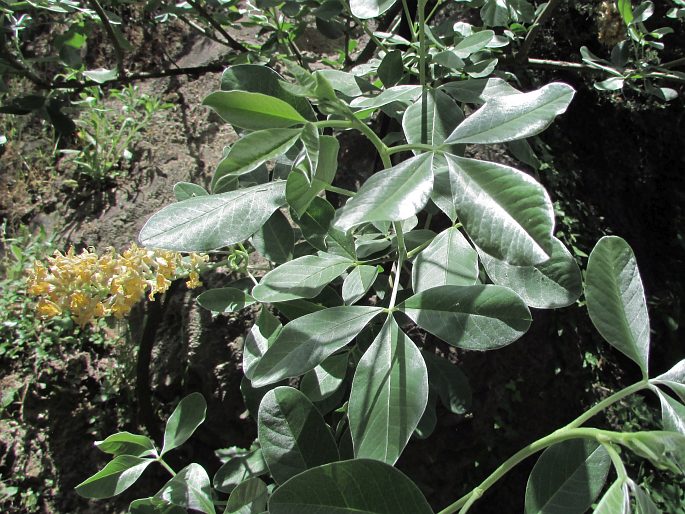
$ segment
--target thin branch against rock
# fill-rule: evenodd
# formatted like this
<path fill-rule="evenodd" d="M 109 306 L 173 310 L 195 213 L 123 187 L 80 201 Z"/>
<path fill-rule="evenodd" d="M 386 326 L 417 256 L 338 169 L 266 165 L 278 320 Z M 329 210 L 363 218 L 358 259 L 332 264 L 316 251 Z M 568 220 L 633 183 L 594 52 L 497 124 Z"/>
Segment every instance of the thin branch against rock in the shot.
<path fill-rule="evenodd" d="M 560 0 L 549 0 L 536 19 L 525 38 L 517 55 L 516 60 L 520 63 L 525 63 L 533 43 L 538 34 L 542 25 L 551 17 L 552 13 L 558 4 Z"/>
<path fill-rule="evenodd" d="M 124 59 L 124 51 L 114 30 L 104 10 L 97 0 L 89 0 L 89 3 L 100 19 L 114 47 L 117 62 L 118 74 L 121 79 L 125 79 L 127 74 L 126 73 Z"/>
<path fill-rule="evenodd" d="M 247 52 L 249 50 L 243 45 L 230 36 L 226 30 L 217 22 L 207 10 L 195 0 L 186 0 L 205 21 L 224 37 L 228 45 L 235 50 L 243 52 Z"/>

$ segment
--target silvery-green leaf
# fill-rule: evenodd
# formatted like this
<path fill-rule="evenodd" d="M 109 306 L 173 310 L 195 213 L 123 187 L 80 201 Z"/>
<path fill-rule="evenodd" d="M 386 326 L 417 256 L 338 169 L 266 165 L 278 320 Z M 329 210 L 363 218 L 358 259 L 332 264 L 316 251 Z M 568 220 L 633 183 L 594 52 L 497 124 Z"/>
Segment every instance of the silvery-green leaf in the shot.
<path fill-rule="evenodd" d="M 478 280 L 478 257 L 476 252 L 456 227 L 452 227 L 438 234 L 426 248 L 417 255 L 412 268 L 412 289 L 417 293 L 431 288 L 443 285 L 459 285 L 463 286 L 476 284 Z"/>
<path fill-rule="evenodd" d="M 650 497 L 648 493 L 632 481 L 630 481 L 629 485 L 633 493 L 635 500 L 636 514 L 661 514 L 660 510 Z"/>
<path fill-rule="evenodd" d="M 397 0 L 350 0 L 350 10 L 354 16 L 360 19 L 369 19 L 377 17 L 384 13 L 394 5 Z"/>
<path fill-rule="evenodd" d="M 351 306 L 329 308 L 301 316 L 287 324 L 273 343 L 259 361 L 252 373 L 252 380 L 254 388 L 264 386 L 286 378 L 299 376 L 313 369 L 356 337 L 371 320 L 383 310 L 379 307 Z"/>
<path fill-rule="evenodd" d="M 203 104 L 212 108 L 222 118 L 233 125 L 250 130 L 256 130 L 287 127 L 306 122 L 305 118 L 290 104 L 278 98 L 260 93 L 235 91 L 216 91 L 204 98 Z"/>
<path fill-rule="evenodd" d="M 651 381 L 654 383 L 659 383 L 664 384 L 671 388 L 680 398 L 681 400 L 685 402 L 685 359 L 680 361 L 668 371 L 660 375 Z"/>
<path fill-rule="evenodd" d="M 685 434 L 685 405 L 684 405 L 672 397 L 656 388 L 656 390 L 661 404 L 662 416 L 662 424 L 664 429 Z"/>
<path fill-rule="evenodd" d="M 572 304 L 579 298 L 582 291 L 582 281 L 579 267 L 570 253 L 558 239 L 554 238 L 551 258 L 543 263 L 532 266 L 513 266 L 490 256 L 483 252 L 479 252 L 480 258 L 489 276 L 494 283 L 511 288 L 531 307 L 545 309 L 565 307 Z"/>
<path fill-rule="evenodd" d="M 382 330 L 360 360 L 354 375 L 348 411 L 349 422 L 356 458 L 371 458 L 391 464 L 396 462 L 420 420 L 428 401 L 428 377 L 425 363 L 419 350 L 391 316 L 386 322 Z"/>
<path fill-rule="evenodd" d="M 597 506 L 593 512 L 593 514 L 630 514 L 630 500 L 626 485 L 620 480 L 616 480 L 609 488 L 597 504 Z"/>
<path fill-rule="evenodd" d="M 265 223 L 274 211 L 284 204 L 285 181 L 278 181 L 216 195 L 190 198 L 167 206 L 153 215 L 141 229 L 139 240 L 142 245 L 148 247 L 190 252 L 208 251 L 244 241 Z"/>
<path fill-rule="evenodd" d="M 282 329 L 280 321 L 263 305 L 257 319 L 246 337 L 243 352 L 243 371 L 245 376 L 250 380 L 253 376 L 252 372 L 257 363 L 280 333 Z"/>
<path fill-rule="evenodd" d="M 254 477 L 238 484 L 231 493 L 226 505 L 224 514 L 259 514 L 265 511 L 268 499 L 268 490 L 266 484 L 258 478 Z"/>
<path fill-rule="evenodd" d="M 539 458 L 534 467 L 528 480 L 525 497 L 525 514 L 584 514 L 602 491 L 611 466 L 611 459 L 605 448 L 595 441 L 584 439 L 573 439 L 556 444 L 546 449 Z"/>
<path fill-rule="evenodd" d="M 194 463 L 187 466 L 177 473 L 155 496 L 168 502 L 175 505 L 209 514 L 215 514 L 209 477 L 203 467 Z"/>
<path fill-rule="evenodd" d="M 589 315 L 594 326 L 607 342 L 626 355 L 639 365 L 645 377 L 647 376 L 650 336 L 650 326 L 643 286 L 635 258 L 631 248 L 624 239 L 614 236 L 608 236 L 601 238 L 590 254 L 586 275 L 585 293 Z"/>
<path fill-rule="evenodd" d="M 347 373 L 348 361 L 348 352 L 333 355 L 324 360 L 321 364 L 305 374 L 302 379 L 300 385 L 300 390 L 313 402 L 320 402 L 329 397 L 339 389 Z"/>
<path fill-rule="evenodd" d="M 379 266 L 360 265 L 353 269 L 344 280 L 342 290 L 342 296 L 346 305 L 351 305 L 355 303 L 364 296 L 373 284 L 379 272 Z"/>
<path fill-rule="evenodd" d="M 402 126 L 407 142 L 411 144 L 418 144 L 423 143 L 436 146 L 441 145 L 447 137 L 458 125 L 464 118 L 463 113 L 455 101 L 447 94 L 439 90 L 431 90 L 426 93 L 425 107 L 421 97 L 406 110 L 402 120 Z M 423 115 L 425 109 L 425 118 Z"/>
<path fill-rule="evenodd" d="M 458 101 L 467 103 L 482 104 L 486 102 L 499 97 L 518 94 L 523 94 L 503 79 L 495 77 L 484 79 L 471 79 L 463 81 L 448 82 L 439 87 L 448 93 Z"/>
<path fill-rule="evenodd" d="M 422 90 L 420 86 L 410 85 L 401 85 L 388 88 L 379 94 L 373 97 L 357 97 L 350 104 L 352 108 L 365 110 L 369 109 L 373 110 L 395 102 L 400 102 L 408 104 L 416 100 L 421 94 Z"/>
<path fill-rule="evenodd" d="M 399 309 L 409 316 L 417 325 L 452 345 L 462 348 L 476 350 L 487 350 L 501 347 L 511 343 L 523 335 L 529 328 L 531 321 L 530 311 L 520 298 L 508 288 L 492 285 L 454 286 L 449 285 L 432 288 L 414 295 L 399 305 Z"/>
<path fill-rule="evenodd" d="M 307 255 L 287 262 L 268 272 L 254 288 L 252 294 L 257 301 L 264 302 L 279 302 L 302 298 L 313 298 L 319 294 L 325 286 L 340 275 L 354 263 L 349 258 L 330 254 L 322 254 L 320 255 Z"/>
<path fill-rule="evenodd" d="M 464 143 L 477 143 L 484 144 L 499 143 L 529 137 L 539 133 L 549 126 L 556 116 L 565 112 L 574 95 L 574 88 L 562 83 L 552 83 L 532 92 L 500 97 L 489 100 L 479 109 L 459 125 L 446 140 L 447 144 Z"/>
<path fill-rule="evenodd" d="M 485 48 L 495 35 L 492 30 L 483 30 L 466 37 L 455 46 L 455 51 L 458 57 L 464 59 L 468 57 L 472 54 Z"/>
<path fill-rule="evenodd" d="M 450 363 L 446 358 L 440 357 L 432 353 L 421 350 L 428 370 L 429 382 L 431 389 L 436 391 L 442 403 L 450 412 L 460 415 L 464 415 L 471 406 L 472 398 L 472 392 L 467 378 L 458 366 Z"/>
<path fill-rule="evenodd" d="M 204 196 L 208 195 L 207 191 L 203 187 L 199 185 L 187 182 L 179 182 L 175 184 L 173 189 L 176 200 L 179 201 L 198 196 Z"/>
<path fill-rule="evenodd" d="M 284 214 L 280 210 L 276 210 L 261 228 L 255 232 L 251 240 L 254 247 L 262 256 L 275 263 L 280 264 L 292 259 L 294 247 L 294 234 L 290 223 Z"/>
<path fill-rule="evenodd" d="M 554 212 L 550 198 L 544 188 L 530 176 L 516 169 L 498 164 L 446 154 L 454 207 L 467 233 L 477 246 L 490 255 L 514 265 L 535 265 L 549 259 L 553 249 Z"/>
<path fill-rule="evenodd" d="M 355 226 L 365 222 L 380 221 L 400 221 L 411 217 L 421 210 L 429 199 L 433 183 L 432 158 L 431 154 L 423 154 L 406 160 L 394 167 L 376 173 L 363 184 L 355 196 L 348 200 L 346 204 L 337 211 L 334 221 L 334 225 L 341 230 L 346 231 Z"/>
<path fill-rule="evenodd" d="M 129 488 L 140 476 L 143 472 L 155 460 L 142 458 L 130 455 L 119 455 L 112 460 L 100 471 L 76 486 L 75 490 L 81 497 L 100 499 L 108 498 L 119 494 Z"/>
<path fill-rule="evenodd" d="M 200 294 L 196 299 L 199 305 L 208 310 L 217 313 L 228 313 L 237 311 L 255 303 L 255 299 L 250 295 L 239 289 L 232 287 L 226 287 L 224 288 L 217 288 L 211 289 Z"/>

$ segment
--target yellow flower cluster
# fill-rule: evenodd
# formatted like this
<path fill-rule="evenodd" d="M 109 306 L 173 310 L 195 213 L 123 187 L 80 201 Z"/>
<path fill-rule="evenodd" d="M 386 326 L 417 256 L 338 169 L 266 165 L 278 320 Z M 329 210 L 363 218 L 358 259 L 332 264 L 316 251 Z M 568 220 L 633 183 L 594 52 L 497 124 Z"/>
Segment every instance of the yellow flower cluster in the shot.
<path fill-rule="evenodd" d="M 113 250 L 99 257 L 91 247 L 77 254 L 72 247 L 65 255 L 57 251 L 48 261 L 47 266 L 37 261 L 29 271 L 28 284 L 28 293 L 38 297 L 37 311 L 42 318 L 51 318 L 68 311 L 76 322 L 83 326 L 93 319 L 112 315 L 121 319 L 147 294 L 151 301 L 156 293 L 163 293 L 169 288 L 172 280 L 183 277 L 189 278 L 186 283 L 189 288 L 194 288 L 202 285 L 199 275 L 202 265 L 208 261 L 208 255 L 192 254 L 184 257 L 180 253 L 166 250 L 150 250 L 134 245 L 119 255 Z"/>

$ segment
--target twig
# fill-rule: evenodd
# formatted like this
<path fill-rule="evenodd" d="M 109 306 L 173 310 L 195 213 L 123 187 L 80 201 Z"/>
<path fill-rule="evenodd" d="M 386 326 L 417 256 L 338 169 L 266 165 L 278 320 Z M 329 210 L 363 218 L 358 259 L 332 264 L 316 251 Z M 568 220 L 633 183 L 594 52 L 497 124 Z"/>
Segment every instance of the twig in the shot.
<path fill-rule="evenodd" d="M 558 0 L 549 0 L 546 5 L 535 20 L 524 40 L 520 49 L 516 57 L 516 61 L 523 64 L 526 60 L 533 43 L 542 25 L 551 15 L 558 3 Z"/>
<path fill-rule="evenodd" d="M 35 84 L 41 87 L 49 87 L 49 82 L 39 77 L 15 56 L 8 47 L 4 31 L 0 30 L 0 57 L 4 58 L 16 71 L 19 74 L 25 77 Z"/>
<path fill-rule="evenodd" d="M 660 67 L 665 68 L 671 68 L 676 67 L 681 65 L 685 65 L 685 57 L 680 57 L 680 58 L 661 64 L 660 63 Z"/>
<path fill-rule="evenodd" d="M 95 11 L 100 19 L 114 47 L 119 75 L 122 79 L 126 79 L 126 73 L 124 61 L 124 51 L 121 46 L 113 27 L 112 27 L 106 14 L 102 7 L 97 0 L 89 0 L 89 3 Z"/>
<path fill-rule="evenodd" d="M 204 7 L 194 0 L 186 0 L 211 26 L 225 38 L 229 46 L 235 50 L 247 53 L 248 49 L 229 35 L 227 31 L 220 25 Z"/>

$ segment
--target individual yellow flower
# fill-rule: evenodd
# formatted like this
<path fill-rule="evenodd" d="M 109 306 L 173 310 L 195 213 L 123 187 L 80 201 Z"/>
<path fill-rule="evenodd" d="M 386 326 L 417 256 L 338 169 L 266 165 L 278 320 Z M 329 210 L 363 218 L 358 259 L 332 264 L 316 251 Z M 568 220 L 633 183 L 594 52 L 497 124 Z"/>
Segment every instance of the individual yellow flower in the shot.
<path fill-rule="evenodd" d="M 44 318 L 51 318 L 60 315 L 62 311 L 61 311 L 60 307 L 51 301 L 46 299 L 40 299 L 37 306 L 37 311 L 39 315 Z"/>
<path fill-rule="evenodd" d="M 202 286 L 202 282 L 199 279 L 199 275 L 197 272 L 193 271 L 189 273 L 189 279 L 186 283 L 187 287 L 191 289 Z"/>

